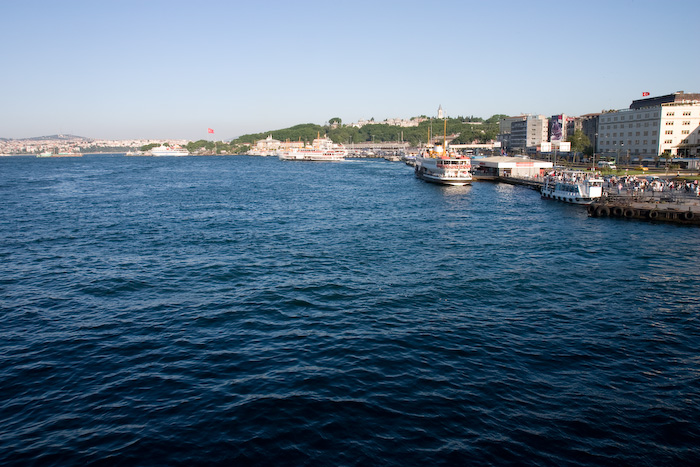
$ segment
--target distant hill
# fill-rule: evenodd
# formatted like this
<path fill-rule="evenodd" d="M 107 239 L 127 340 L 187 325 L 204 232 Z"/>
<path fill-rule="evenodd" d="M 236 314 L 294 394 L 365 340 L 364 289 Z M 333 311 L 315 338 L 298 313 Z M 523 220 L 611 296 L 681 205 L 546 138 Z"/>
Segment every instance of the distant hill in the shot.
<path fill-rule="evenodd" d="M 0 140 L 5 141 L 12 141 L 16 140 L 29 141 L 56 140 L 67 141 L 71 141 L 80 140 L 89 141 L 91 138 L 73 135 L 57 134 L 58 135 L 41 136 L 37 137 L 23 138 L 0 138 Z"/>

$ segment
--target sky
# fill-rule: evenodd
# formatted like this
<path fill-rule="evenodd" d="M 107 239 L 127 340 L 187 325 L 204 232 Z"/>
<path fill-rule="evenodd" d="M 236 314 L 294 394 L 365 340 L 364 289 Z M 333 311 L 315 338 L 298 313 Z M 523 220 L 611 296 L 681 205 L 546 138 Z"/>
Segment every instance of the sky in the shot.
<path fill-rule="evenodd" d="M 230 139 L 245 134 L 272 131 L 303 123 L 323 124 L 335 116 L 347 124 L 363 119 L 409 118 L 422 115 L 435 116 L 440 105 L 448 116 L 490 117 L 495 114 L 577 115 L 627 107 L 645 91 L 654 96 L 680 91 L 700 93 L 700 61 L 697 56 L 699 5 L 698 0 L 594 0 L 587 2 L 432 0 L 276 1 L 194 0 L 0 0 L 0 61 L 0 137 L 16 139 L 62 133 L 100 139 Z"/>

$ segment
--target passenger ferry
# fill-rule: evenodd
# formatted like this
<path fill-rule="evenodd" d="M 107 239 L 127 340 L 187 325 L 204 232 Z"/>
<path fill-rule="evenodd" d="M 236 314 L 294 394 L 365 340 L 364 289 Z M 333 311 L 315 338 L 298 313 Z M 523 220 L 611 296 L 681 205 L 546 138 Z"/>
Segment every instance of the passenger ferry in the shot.
<path fill-rule="evenodd" d="M 179 147 L 173 147 L 163 145 L 151 149 L 150 153 L 154 156 L 187 156 L 190 154 L 186 149 Z"/>
<path fill-rule="evenodd" d="M 444 146 L 438 146 L 419 155 L 415 160 L 415 173 L 417 177 L 427 182 L 456 186 L 460 186 L 471 184 L 472 180 L 471 167 L 471 161 L 469 157 L 457 155 L 455 152 L 446 152 Z"/>
<path fill-rule="evenodd" d="M 341 144 L 334 143 L 330 138 L 326 137 L 321 138 L 320 136 L 313 140 L 311 146 L 291 148 L 284 150 L 279 150 L 277 153 L 280 160 L 316 161 L 343 161 L 348 153 L 347 149 Z"/>
<path fill-rule="evenodd" d="M 599 178 L 597 175 L 580 171 L 560 171 L 546 175 L 544 179 L 544 184 L 541 190 L 542 197 L 561 201 L 574 204 L 587 205 L 602 197 L 603 188 L 603 179 Z"/>
<path fill-rule="evenodd" d="M 446 132 L 447 122 L 446 117 L 444 120 L 444 137 L 442 146 L 435 146 L 428 148 L 416 157 L 415 162 L 415 173 L 417 177 L 427 182 L 446 185 L 459 186 L 470 184 L 472 180 L 471 167 L 471 159 L 465 156 L 461 156 L 452 151 L 448 152 Z"/>

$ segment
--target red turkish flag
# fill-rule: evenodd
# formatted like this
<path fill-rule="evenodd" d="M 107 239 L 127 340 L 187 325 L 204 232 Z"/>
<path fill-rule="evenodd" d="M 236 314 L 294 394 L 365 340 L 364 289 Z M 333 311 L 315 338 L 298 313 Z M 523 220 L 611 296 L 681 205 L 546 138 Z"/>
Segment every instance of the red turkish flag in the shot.
<path fill-rule="evenodd" d="M 214 132 L 214 130 L 210 128 L 208 128 L 208 132 L 209 134 L 213 134 Z"/>
<path fill-rule="evenodd" d="M 642 93 L 643 97 L 648 96 L 651 94 L 648 92 L 644 92 Z"/>

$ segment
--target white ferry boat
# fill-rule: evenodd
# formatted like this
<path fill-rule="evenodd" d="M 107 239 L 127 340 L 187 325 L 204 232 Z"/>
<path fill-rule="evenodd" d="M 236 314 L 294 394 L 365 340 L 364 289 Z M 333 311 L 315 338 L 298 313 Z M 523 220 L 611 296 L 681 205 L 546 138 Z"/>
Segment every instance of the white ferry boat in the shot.
<path fill-rule="evenodd" d="M 187 156 L 190 154 L 186 149 L 179 147 L 171 147 L 163 145 L 151 149 L 150 153 L 154 156 Z"/>
<path fill-rule="evenodd" d="M 415 173 L 417 177 L 425 181 L 433 183 L 456 186 L 460 186 L 471 184 L 472 180 L 471 167 L 471 159 L 465 156 L 460 156 L 455 153 L 445 153 L 444 148 L 439 146 L 434 150 L 428 151 L 416 157 L 415 162 Z"/>
<path fill-rule="evenodd" d="M 472 180 L 471 167 L 471 158 L 459 155 L 453 151 L 449 151 L 446 142 L 446 136 L 447 122 L 445 118 L 444 123 L 444 141 L 442 146 L 437 146 L 427 149 L 415 158 L 415 173 L 417 177 L 427 182 L 446 185 L 457 186 L 461 186 L 471 184 Z"/>
<path fill-rule="evenodd" d="M 312 141 L 312 146 L 307 146 L 282 150 L 277 153 L 280 160 L 318 161 L 343 161 L 348 153 L 344 145 L 333 143 L 331 139 L 326 137 L 322 138 L 318 137 Z"/>
<path fill-rule="evenodd" d="M 602 197 L 602 192 L 603 180 L 594 174 L 578 171 L 565 171 L 563 172 L 554 172 L 545 176 L 544 180 L 544 184 L 541 190 L 542 197 L 561 201 L 574 204 L 587 205 Z"/>

